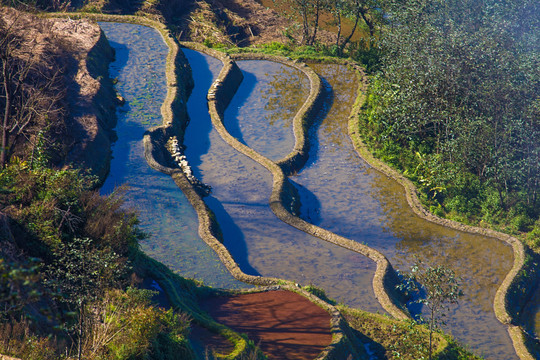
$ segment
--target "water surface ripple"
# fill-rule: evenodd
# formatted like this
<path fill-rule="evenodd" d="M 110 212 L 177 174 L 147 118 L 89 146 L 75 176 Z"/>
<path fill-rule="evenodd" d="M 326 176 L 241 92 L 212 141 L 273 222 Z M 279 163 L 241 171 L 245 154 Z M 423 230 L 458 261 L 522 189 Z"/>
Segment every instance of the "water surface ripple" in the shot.
<path fill-rule="evenodd" d="M 144 155 L 142 139 L 145 131 L 152 126 L 160 125 L 162 121 L 160 107 L 166 96 L 165 64 L 168 48 L 157 31 L 151 28 L 130 24 L 100 22 L 100 26 L 105 33 L 116 53 L 116 59 L 110 66 L 111 77 L 118 79 L 117 90 L 126 100 L 126 104 L 118 110 L 117 140 L 113 147 L 113 158 L 110 173 L 101 190 L 102 194 L 108 194 L 118 185 L 127 184 L 130 188 L 126 195 L 126 206 L 138 210 L 141 229 L 150 234 L 149 238 L 141 242 L 141 249 L 151 257 L 165 264 L 172 270 L 182 276 L 199 280 L 210 286 L 233 288 L 246 287 L 246 285 L 234 279 L 226 269 L 217 256 L 198 235 L 198 218 L 193 208 L 171 177 L 154 170 L 147 165 Z"/>
<path fill-rule="evenodd" d="M 328 114 L 310 137 L 312 143 L 309 164 L 293 179 L 299 186 L 302 204 L 302 215 L 304 219 L 344 237 L 364 243 L 384 253 L 397 269 L 407 271 L 416 257 L 429 264 L 449 266 L 464 280 L 462 287 L 465 294 L 459 305 L 448 314 L 446 330 L 450 331 L 457 339 L 467 344 L 477 353 L 492 359 L 508 359 L 517 358 L 505 327 L 496 319 L 492 309 L 495 292 L 512 266 L 513 258 L 512 248 L 501 241 L 477 235 L 472 235 L 434 224 L 417 217 L 408 205 L 403 190 L 399 184 L 373 169 L 358 156 L 348 136 L 348 116 L 355 97 L 356 81 L 354 72 L 341 65 L 313 65 L 314 70 L 324 78 L 326 86 L 332 86 L 334 97 L 333 105 Z"/>
<path fill-rule="evenodd" d="M 243 60 L 236 63 L 242 71 L 244 78 L 231 102 L 225 111 L 224 124 L 230 134 L 260 154 L 274 161 L 282 159 L 293 150 L 295 142 L 292 120 L 309 94 L 310 88 L 310 82 L 306 75 L 298 69 L 270 61 L 262 60 Z M 258 125 L 264 123 L 264 128 Z M 280 146 L 275 146 L 277 141 Z"/>
<path fill-rule="evenodd" d="M 348 136 L 348 118 L 355 99 L 357 84 L 355 73 L 341 65 L 314 65 L 313 69 L 324 77 L 327 97 L 324 119 L 316 124 L 310 137 L 311 149 L 308 163 L 293 180 L 300 194 L 301 202 L 301 217 L 314 224 L 340 235 L 366 244 L 384 253 L 397 268 L 406 271 L 414 260 L 418 258 L 429 264 L 443 264 L 453 269 L 463 280 L 464 299 L 448 314 L 446 330 L 452 332 L 457 339 L 466 343 L 476 352 L 492 359 L 508 359 L 517 358 L 505 327 L 495 317 L 492 309 L 495 292 L 512 266 L 513 256 L 511 247 L 501 241 L 481 236 L 464 233 L 428 222 L 416 216 L 407 204 L 403 190 L 399 184 L 369 167 L 357 154 Z M 280 136 L 275 136 L 275 123 L 266 120 L 273 115 L 260 116 L 262 112 L 274 111 L 265 107 L 252 116 L 244 116 L 240 119 L 234 118 L 240 111 L 226 113 L 225 123 L 229 132 L 254 149 L 276 149 L 289 148 L 290 144 Z M 241 92 L 235 101 L 243 101 L 249 104 L 258 102 L 257 94 Z M 252 221 L 268 221 L 253 214 L 247 215 L 245 220 L 252 227 L 257 227 Z M 256 61 L 251 61 L 249 70 L 250 75 L 256 71 Z M 339 262 L 339 268 L 343 271 L 349 270 L 349 264 Z M 278 82 L 272 74 L 273 84 L 287 83 L 286 78 Z M 290 108 L 290 98 L 285 98 L 285 107 Z M 263 75 L 270 76 L 265 71 L 261 70 Z M 348 283 L 352 289 L 356 283 Z M 228 195 L 234 189 L 228 189 Z M 346 296 L 343 301 L 348 304 Z"/>
<path fill-rule="evenodd" d="M 363 256 L 313 237 L 282 222 L 272 212 L 268 203 L 272 187 L 272 175 L 262 166 L 229 146 L 212 127 L 205 99 L 206 91 L 210 84 L 205 77 L 198 76 L 208 71 L 208 64 L 218 61 L 196 51 L 184 50 L 191 65 L 196 86 L 201 86 L 201 91 L 194 91 L 188 103 L 188 111 L 192 120 L 187 128 L 185 138 L 187 159 L 198 159 L 192 163 L 195 175 L 213 187 L 212 194 L 204 200 L 215 214 L 223 233 L 224 243 L 242 270 L 248 274 L 282 278 L 298 282 L 302 285 L 314 284 L 325 289 L 331 298 L 371 311 L 384 311 L 375 298 L 371 284 L 376 264 Z M 263 79 L 269 76 L 274 78 L 290 72 L 286 66 L 276 64 L 271 72 L 264 65 L 262 71 L 250 70 L 255 79 Z M 259 97 L 256 91 L 236 93 L 234 103 L 241 113 L 243 105 L 250 107 L 252 97 Z M 301 107 L 303 100 L 300 96 L 296 104 L 296 111 Z M 257 119 L 270 119 L 272 114 L 267 114 Z M 227 124 L 233 124 L 235 119 L 227 118 Z"/>
<path fill-rule="evenodd" d="M 416 255 L 429 263 L 449 266 L 463 278 L 465 297 L 447 319 L 447 329 L 476 352 L 490 359 L 517 359 L 505 329 L 494 317 L 492 307 L 494 293 L 513 263 L 511 247 L 490 238 L 467 234 L 433 224 L 417 217 L 409 207 L 400 186 L 371 168 L 356 154 L 347 134 L 347 121 L 357 85 L 354 74 L 343 66 L 329 65 L 314 65 L 315 70 L 325 78 L 327 99 L 323 119 L 312 134 L 310 159 L 299 175 L 292 178 L 301 196 L 301 216 L 306 220 L 335 233 L 371 246 L 384 253 L 396 267 L 405 270 Z M 221 61 L 194 51 L 184 50 L 193 70 L 195 88 L 188 102 L 188 109 L 191 120 L 185 135 L 186 154 L 196 176 L 213 187 L 213 192 L 205 201 L 216 215 L 222 230 L 225 244 L 243 271 L 249 274 L 286 278 L 305 285 L 311 283 L 325 289 L 330 296 L 347 304 L 370 311 L 383 311 L 374 296 L 371 283 L 376 265 L 363 256 L 308 235 L 282 222 L 272 213 L 268 204 L 272 185 L 271 174 L 260 165 L 228 146 L 212 128 L 205 99 L 207 90 L 221 68 Z M 114 146 L 111 172 L 101 191 L 108 194 L 116 185 L 127 183 L 131 188 L 127 195 L 127 204 L 140 212 L 141 228 L 153 235 L 140 244 L 144 251 L 185 277 L 193 277 L 213 286 L 236 288 L 245 286 L 230 275 L 214 253 L 199 237 L 196 213 L 170 177 L 153 170 L 147 165 L 143 155 L 142 137 L 145 130 L 161 123 L 160 106 L 166 94 L 165 71 L 166 46 L 157 32 L 144 26 L 112 23 L 100 23 L 116 52 L 116 60 L 111 66 L 111 76 L 119 78 L 117 89 L 127 102 L 118 112 L 118 140 Z M 244 143 L 272 160 L 283 158 L 294 146 L 291 120 L 307 96 L 309 83 L 301 73 L 284 65 L 261 61 L 244 61 L 239 63 L 247 78 L 224 115 L 227 129 Z"/>

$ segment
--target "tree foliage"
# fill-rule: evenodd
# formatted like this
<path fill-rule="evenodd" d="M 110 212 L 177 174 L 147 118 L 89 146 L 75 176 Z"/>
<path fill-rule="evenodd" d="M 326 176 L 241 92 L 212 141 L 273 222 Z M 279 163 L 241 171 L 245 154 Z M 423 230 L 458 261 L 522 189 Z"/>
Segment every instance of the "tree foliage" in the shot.
<path fill-rule="evenodd" d="M 341 54 L 361 24 L 360 21 L 366 26 L 372 38 L 375 34 L 376 28 L 382 19 L 381 14 L 382 1 L 374 0 L 273 0 L 277 3 L 286 4 L 298 18 L 301 22 L 302 34 L 300 44 L 313 45 L 317 39 L 317 33 L 320 27 L 323 14 L 331 14 L 333 19 L 333 23 L 337 26 L 338 30 L 336 38 L 336 46 Z M 344 34 L 342 26 L 344 19 L 350 19 L 353 24 L 352 28 L 348 34 Z"/>
<path fill-rule="evenodd" d="M 38 300 L 42 294 L 36 284 L 40 281 L 39 264 L 35 259 L 31 259 L 23 263 L 17 262 L 8 262 L 5 258 L 0 258 L 0 320 L 12 320 L 19 315 L 21 310 L 27 305 Z"/>
<path fill-rule="evenodd" d="M 336 46 L 338 49 L 339 54 L 342 54 L 344 49 L 351 40 L 359 26 L 360 19 L 361 19 L 369 31 L 370 39 L 374 39 L 376 31 L 378 25 L 382 24 L 383 16 L 382 6 L 383 7 L 382 1 L 374 0 L 329 0 L 328 7 L 335 20 L 338 30 L 336 40 Z M 346 35 L 342 33 L 342 24 L 344 18 L 348 18 L 353 22 L 353 26 L 350 32 Z"/>
<path fill-rule="evenodd" d="M 175 313 L 172 309 L 166 310 L 154 306 L 151 301 L 153 291 L 129 288 L 125 291 L 112 290 L 105 293 L 104 297 L 88 305 L 87 311 L 94 316 L 87 322 L 84 331 L 84 353 L 88 359 L 144 359 L 148 358 L 166 360 L 171 359 L 192 359 L 193 355 L 187 342 L 190 320 L 187 315 L 180 313 Z"/>
<path fill-rule="evenodd" d="M 411 267 L 411 272 L 404 275 L 404 282 L 398 287 L 412 296 L 414 302 L 422 304 L 428 309 L 428 318 L 424 320 L 427 322 L 429 329 L 429 339 L 428 352 L 430 360 L 432 357 L 433 331 L 441 325 L 444 325 L 444 319 L 451 303 L 455 305 L 463 294 L 460 288 L 460 281 L 452 270 L 442 265 L 425 267 L 421 262 L 417 261 Z"/>
<path fill-rule="evenodd" d="M 37 290 L 46 289 L 48 294 L 54 294 L 54 318 L 62 320 L 62 327 L 77 345 L 78 357 L 82 356 L 84 333 L 87 319 L 92 318 L 87 309 L 88 304 L 95 301 L 111 288 L 121 288 L 125 286 L 129 268 L 127 259 L 137 247 L 138 241 L 144 235 L 136 228 L 137 220 L 135 214 L 122 208 L 121 190 L 103 199 L 93 189 L 95 182 L 93 178 L 82 174 L 80 170 L 69 169 L 59 170 L 43 166 L 37 161 L 31 164 L 13 157 L 12 162 L 0 172 L 0 186 L 3 190 L 0 199 L 5 214 L 18 224 L 17 236 L 13 239 L 22 255 L 39 257 L 40 273 L 36 273 L 36 266 L 25 266 L 8 263 L 0 259 L 0 274 L 6 287 L 6 293 L 0 292 L 0 304 L 5 307 L 6 314 L 15 310 L 24 313 L 24 307 L 38 296 Z"/>
<path fill-rule="evenodd" d="M 384 56 L 380 72 L 373 80 L 364 115 L 366 139 L 377 147 L 378 151 L 387 161 L 404 170 L 418 183 L 435 204 L 442 204 L 448 212 L 481 214 L 488 223 L 499 213 L 512 211 L 530 218 L 530 226 L 539 215 L 538 197 L 540 173 L 540 67 L 539 52 L 540 48 L 539 3 L 533 0 L 501 1 L 490 0 L 481 2 L 470 0 L 411 0 L 389 2 L 388 26 L 381 36 L 381 46 Z"/>

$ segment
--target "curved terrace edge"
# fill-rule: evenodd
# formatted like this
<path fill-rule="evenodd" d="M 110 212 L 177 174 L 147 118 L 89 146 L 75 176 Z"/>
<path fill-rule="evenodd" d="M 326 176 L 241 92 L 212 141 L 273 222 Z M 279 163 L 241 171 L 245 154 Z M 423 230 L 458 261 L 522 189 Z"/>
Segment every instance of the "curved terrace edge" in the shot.
<path fill-rule="evenodd" d="M 282 167 L 285 162 L 275 163 L 240 142 L 228 133 L 223 124 L 223 116 L 224 106 L 221 102 L 224 96 L 232 96 L 231 81 L 238 85 L 237 77 L 240 71 L 236 64 L 230 60 L 229 56 L 214 50 L 210 50 L 199 44 L 183 43 L 183 45 L 206 53 L 223 61 L 225 65 L 212 87 L 214 94 L 208 96 L 209 111 L 214 127 L 224 141 L 237 150 L 260 164 L 273 174 L 273 184 L 270 199 L 270 206 L 275 215 L 284 222 L 298 229 L 323 240 L 356 252 L 369 258 L 375 262 L 377 267 L 373 281 L 374 294 L 383 308 L 397 319 L 404 319 L 409 318 L 408 313 L 401 307 L 395 287 L 397 279 L 396 274 L 391 264 L 383 254 L 367 246 L 334 234 L 327 230 L 309 223 L 290 213 L 284 205 L 287 201 L 287 178 Z M 320 93 L 322 89 L 318 86 L 311 89 L 311 92 L 294 121 L 296 144 L 292 154 L 284 159 L 295 159 L 294 161 L 284 160 L 288 162 L 287 169 L 292 172 L 302 167 L 305 162 L 300 152 L 308 148 L 306 133 L 309 127 L 308 116 L 310 112 L 317 108 L 316 102 L 321 101 Z M 312 84 L 321 85 L 320 78 L 313 70 L 303 63 L 295 62 L 286 58 L 263 54 L 250 54 L 239 56 L 235 54 L 234 58 L 277 61 L 283 64 L 296 68 L 304 73 L 309 77 Z M 296 135 L 302 133 L 300 137 Z"/>
<path fill-rule="evenodd" d="M 187 116 L 185 104 L 189 90 L 177 84 L 177 71 L 176 64 L 182 56 L 178 44 L 163 23 L 143 17 L 124 15 L 112 15 L 85 13 L 53 13 L 46 16 L 55 17 L 80 17 L 100 21 L 131 23 L 152 27 L 160 33 L 169 49 L 166 66 L 167 86 L 167 96 L 161 108 L 163 125 L 148 130 L 143 139 L 146 160 L 152 168 L 172 176 L 175 182 L 179 186 L 195 209 L 199 217 L 199 233 L 203 239 L 218 255 L 231 274 L 239 280 L 256 285 L 284 284 L 285 289 L 298 292 L 327 310 L 332 316 L 332 343 L 316 359 L 331 359 L 346 347 L 350 349 L 341 329 L 342 317 L 336 308 L 305 291 L 296 287 L 289 281 L 248 275 L 242 272 L 228 251 L 214 235 L 215 220 L 199 195 L 180 169 L 175 169 L 162 165 L 159 160 L 163 160 L 163 150 L 156 147 L 164 147 L 169 134 L 183 134 Z M 313 97 L 311 92 L 308 98 L 312 103 L 302 107 L 305 113 L 295 115 L 294 130 L 296 141 L 294 151 L 276 164 L 258 154 L 240 143 L 233 147 L 261 164 L 271 171 L 274 176 L 274 183 L 270 204 L 271 208 L 281 220 L 313 235 L 369 257 L 377 262 L 377 271 L 373 280 L 376 296 L 387 311 L 397 318 L 407 318 L 408 314 L 395 305 L 388 294 L 388 282 L 392 283 L 395 273 L 391 265 L 384 255 L 373 249 L 336 235 L 306 222 L 290 214 L 282 205 L 286 176 L 300 168 L 305 163 L 307 151 L 305 134 L 309 125 L 307 121 L 308 115 L 311 111 L 316 111 L 316 104 L 319 94 Z M 526 248 L 517 238 L 495 231 L 466 225 L 446 219 L 441 219 L 425 210 L 418 199 L 417 190 L 411 182 L 392 168 L 373 157 L 355 130 L 358 125 L 358 116 L 364 95 L 359 90 L 357 100 L 353 109 L 349 123 L 349 134 L 359 155 L 373 167 L 395 180 L 404 187 L 408 203 L 416 214 L 424 219 L 450 228 L 491 237 L 505 242 L 512 246 L 514 254 L 514 265 L 497 291 L 494 302 L 495 315 L 500 322 L 507 325 L 516 352 L 521 359 L 535 359 L 526 347 L 523 332 L 508 309 L 510 290 L 517 285 L 519 274 L 525 265 Z M 229 56 L 195 43 L 181 44 L 219 58 L 225 65 L 220 75 L 225 77 L 235 64 Z M 213 123 L 215 114 L 223 125 L 216 100 L 208 101 Z M 260 54 L 234 55 L 239 59 L 262 59 L 266 55 Z M 305 64 L 300 65 L 283 57 L 281 62 L 297 68 L 305 73 Z M 351 65 L 363 76 L 363 70 L 356 64 L 346 61 L 345 65 Z M 359 245 L 359 249 L 351 249 L 351 242 Z M 365 91 L 366 82 L 361 82 L 360 90 Z M 274 56 L 269 56 L 266 60 L 276 61 Z"/>
<path fill-rule="evenodd" d="M 292 282 L 275 278 L 267 278 L 248 275 L 242 272 L 228 251 L 214 235 L 215 221 L 210 211 L 206 206 L 199 195 L 180 169 L 171 168 L 162 164 L 164 157 L 163 150 L 169 135 L 176 134 L 183 136 L 185 126 L 187 122 L 186 101 L 190 90 L 176 83 L 179 76 L 185 78 L 186 63 L 178 44 L 172 36 L 165 25 L 160 22 L 145 18 L 134 16 L 76 13 L 77 14 L 56 14 L 52 16 L 78 16 L 100 21 L 130 23 L 151 27 L 157 30 L 161 35 L 169 50 L 166 63 L 167 95 L 161 107 L 162 125 L 149 129 L 143 137 L 145 157 L 151 167 L 172 177 L 194 207 L 199 217 L 199 233 L 204 240 L 218 255 L 231 274 L 240 281 L 262 286 L 276 285 L 280 288 L 298 293 L 327 311 L 331 317 L 330 329 L 332 334 L 332 342 L 321 353 L 316 359 L 340 359 L 343 353 L 356 353 L 344 333 L 349 330 L 340 313 L 336 308 L 308 292 L 295 286 Z M 245 340 L 238 335 L 232 334 L 217 323 L 204 321 L 206 325 L 222 333 L 226 332 L 228 336 L 238 337 L 235 349 L 230 355 L 239 355 L 247 350 Z M 184 69 L 176 68 L 179 63 L 184 65 Z"/>
<path fill-rule="evenodd" d="M 526 345 L 524 330 L 518 325 L 516 320 L 509 310 L 509 306 L 512 289 L 516 287 L 525 268 L 526 249 L 522 242 L 512 236 L 488 229 L 466 225 L 447 219 L 440 218 L 426 210 L 422 205 L 418 196 L 418 191 L 412 182 L 403 175 L 397 171 L 373 156 L 361 138 L 357 130 L 360 125 L 360 116 L 361 108 L 364 102 L 368 84 L 364 70 L 358 64 L 348 63 L 355 69 L 360 80 L 357 99 L 353 107 L 349 121 L 349 135 L 359 156 L 365 160 L 369 165 L 397 182 L 404 188 L 407 202 L 416 215 L 427 221 L 450 228 L 469 233 L 478 234 L 505 242 L 513 248 L 514 260 L 512 267 L 497 290 L 494 300 L 493 308 L 496 317 L 502 324 L 506 325 L 516 353 L 523 360 L 534 360 L 534 357 Z"/>

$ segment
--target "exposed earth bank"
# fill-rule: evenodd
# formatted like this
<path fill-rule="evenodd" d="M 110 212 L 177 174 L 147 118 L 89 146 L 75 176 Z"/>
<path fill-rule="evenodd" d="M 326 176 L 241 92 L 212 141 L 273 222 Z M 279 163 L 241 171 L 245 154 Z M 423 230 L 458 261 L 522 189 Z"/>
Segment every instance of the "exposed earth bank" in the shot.
<path fill-rule="evenodd" d="M 115 137 L 113 130 L 116 124 L 115 109 L 116 94 L 108 74 L 108 66 L 114 57 L 114 52 L 98 25 L 85 20 L 43 18 L 4 7 L 0 9 L 0 16 L 6 23 L 11 33 L 19 39 L 21 49 L 32 49 L 31 53 L 17 53 L 13 55 L 27 62 L 31 61 L 37 64 L 48 63 L 53 74 L 60 74 L 61 89 L 55 96 L 56 105 L 62 110 L 54 113 L 58 116 L 53 119 L 45 112 L 44 118 L 29 124 L 25 130 L 25 137 L 31 141 L 17 142 L 13 134 L 10 142 L 15 145 L 12 153 L 22 158 L 24 154 L 33 154 L 33 150 L 28 148 L 36 144 L 36 138 L 40 132 L 45 132 L 47 140 L 54 143 L 55 153 L 50 155 L 52 162 L 58 166 L 72 166 L 84 169 L 90 169 L 91 173 L 98 176 L 100 180 L 104 180 L 108 173 L 111 150 L 111 142 Z M 39 77 L 41 69 L 37 68 L 31 76 Z"/>

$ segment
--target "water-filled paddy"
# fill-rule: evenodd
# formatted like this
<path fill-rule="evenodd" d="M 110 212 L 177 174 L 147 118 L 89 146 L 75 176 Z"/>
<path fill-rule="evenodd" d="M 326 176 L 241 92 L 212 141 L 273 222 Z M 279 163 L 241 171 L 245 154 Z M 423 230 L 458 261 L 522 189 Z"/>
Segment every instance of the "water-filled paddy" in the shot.
<path fill-rule="evenodd" d="M 186 131 L 185 142 L 188 159 L 199 159 L 193 164 L 195 173 L 203 182 L 213 186 L 212 194 L 204 200 L 215 214 L 222 230 L 225 244 L 243 271 L 249 274 L 284 278 L 295 281 L 303 285 L 313 284 L 324 288 L 329 296 L 337 300 L 372 311 L 383 311 L 374 296 L 371 284 L 376 264 L 363 256 L 330 244 L 302 232 L 280 221 L 270 210 L 269 201 L 272 183 L 271 174 L 263 167 L 226 144 L 211 126 L 211 122 L 204 99 L 207 92 L 198 93 L 194 91 L 188 103 L 188 110 L 192 119 Z M 194 51 L 186 50 L 185 54 L 190 62 L 196 83 L 207 77 L 197 75 L 209 72 L 207 64 L 217 60 Z M 241 108 L 246 100 L 239 99 L 241 93 L 235 95 L 234 103 Z M 280 76 L 288 73 L 278 68 L 271 76 Z M 269 73 L 265 71 L 253 73 L 255 77 L 264 77 Z M 297 110 L 302 105 L 303 99 L 298 99 Z M 227 125 L 232 124 L 236 120 L 228 118 Z M 208 89 L 210 83 L 205 83 L 204 89 Z M 269 119 L 271 115 L 267 114 L 263 118 Z M 194 106 L 199 106 L 199 111 L 195 110 Z"/>
<path fill-rule="evenodd" d="M 117 90 L 126 100 L 126 104 L 118 109 L 117 141 L 114 146 L 110 173 L 100 192 L 108 195 L 117 185 L 126 184 L 131 187 L 126 196 L 126 206 L 134 208 L 139 212 L 140 228 L 152 236 L 141 242 L 141 247 L 146 254 L 163 263 L 182 276 L 201 280 L 206 284 L 218 287 L 244 287 L 245 284 L 238 282 L 230 275 L 217 256 L 202 240 L 198 235 L 198 221 L 196 213 L 181 191 L 169 176 L 155 171 L 148 166 L 144 157 L 142 141 L 144 132 L 149 128 L 162 123 L 160 108 L 166 94 L 165 61 L 168 50 L 159 33 L 153 29 L 138 25 L 115 23 L 99 23 L 116 52 L 116 61 L 110 65 L 111 78 L 118 77 Z"/>
<path fill-rule="evenodd" d="M 251 148 L 269 159 L 276 161 L 283 158 L 293 150 L 295 141 L 293 131 L 292 120 L 302 104 L 310 93 L 309 79 L 300 70 L 274 62 L 257 60 L 249 60 L 236 62 L 244 74 L 244 78 L 231 102 L 225 112 L 225 125 L 229 133 Z M 261 127 L 259 123 L 263 123 L 267 126 Z M 280 142 L 279 146 L 275 146 L 276 141 Z"/>
<path fill-rule="evenodd" d="M 364 243 L 384 253 L 397 269 L 407 271 L 415 256 L 430 264 L 441 264 L 452 268 L 463 280 L 462 288 L 465 294 L 454 311 L 448 314 L 447 329 L 477 352 L 494 359 L 510 359 L 516 357 L 509 337 L 504 326 L 497 321 L 492 310 L 493 298 L 498 287 L 512 266 L 513 258 L 512 249 L 501 241 L 460 232 L 422 220 L 413 213 L 406 201 L 403 189 L 394 181 L 369 167 L 356 153 L 348 135 L 347 121 L 354 98 L 352 90 L 357 87 L 354 73 L 342 65 L 314 65 L 314 70 L 322 76 L 333 89 L 334 104 L 311 138 L 312 144 L 309 163 L 293 180 L 301 185 L 302 218 L 342 236 Z"/>
<path fill-rule="evenodd" d="M 402 188 L 395 182 L 369 167 L 356 153 L 348 137 L 348 116 L 355 99 L 356 79 L 354 72 L 340 65 L 312 65 L 325 79 L 327 99 L 323 112 L 324 118 L 311 135 L 311 149 L 309 163 L 294 179 L 301 197 L 303 218 L 319 226 L 382 251 L 399 268 L 406 271 L 416 256 L 431 264 L 443 264 L 453 269 L 463 280 L 464 299 L 449 315 L 447 329 L 478 352 L 490 358 L 515 358 L 514 351 L 505 327 L 496 320 L 492 307 L 495 292 L 512 265 L 513 257 L 511 248 L 498 240 L 463 233 L 427 222 L 417 217 L 406 202 Z M 261 197 L 254 202 L 258 207 L 248 211 L 246 205 L 237 206 L 246 185 L 242 182 L 241 189 L 225 186 L 220 201 L 231 205 L 223 205 L 241 229 L 236 229 L 238 236 L 246 236 L 246 248 L 260 255 L 269 251 L 257 246 L 257 242 L 250 243 L 254 237 L 268 237 L 261 244 L 274 244 L 268 235 L 255 235 L 261 224 L 268 223 L 271 219 L 262 211 L 265 199 L 269 198 L 269 189 L 264 195 L 264 189 L 254 187 L 248 191 Z M 264 148 L 283 148 L 289 146 L 281 136 L 273 136 L 275 123 L 261 120 L 272 116 L 260 116 L 261 111 L 273 111 L 262 107 L 257 115 L 248 119 L 236 119 L 233 115 L 241 111 L 226 114 L 225 124 L 229 131 L 243 142 L 256 149 L 264 133 Z M 274 262 L 247 256 L 250 267 L 259 262 L 257 269 L 261 269 L 268 265 L 280 266 Z M 244 101 L 249 103 L 255 95 L 240 93 L 235 97 L 236 105 L 245 96 Z M 242 132 L 242 127 L 236 124 L 249 122 L 260 130 Z M 340 271 L 350 271 L 349 264 L 338 261 Z M 251 175 L 261 179 L 265 174 L 251 170 Z M 244 166 L 240 169 L 233 169 L 232 173 L 237 174 L 249 167 Z M 277 251 L 269 256 L 282 257 L 284 253 Z M 250 72 L 256 71 L 256 65 L 251 65 Z M 343 301 L 350 304 L 350 300 L 346 296 Z M 289 251 L 287 255 L 294 257 L 294 253 Z M 334 261 L 329 252 L 330 263 Z M 284 235 L 274 232 L 279 238 Z M 291 104 L 287 98 L 287 108 Z M 285 277 L 293 275 L 283 273 Z"/>
<path fill-rule="evenodd" d="M 329 114 L 318 127 L 308 166 L 295 178 L 302 197 L 302 216 L 311 222 L 357 241 L 362 241 L 386 254 L 397 267 L 406 268 L 415 253 L 432 262 L 449 266 L 464 277 L 466 295 L 457 311 L 449 315 L 449 328 L 457 337 L 488 358 L 516 358 L 505 330 L 492 315 L 493 294 L 512 264 L 512 250 L 499 242 L 482 237 L 467 235 L 420 220 L 409 209 L 401 189 L 393 182 L 371 169 L 356 156 L 347 137 L 346 122 L 355 86 L 346 70 L 326 65 L 316 68 L 332 86 L 326 103 Z M 186 52 L 193 69 L 196 87 L 188 105 L 191 121 L 186 134 L 187 156 L 197 176 L 215 188 L 207 202 L 217 216 L 223 230 L 225 244 L 246 273 L 288 278 L 304 285 L 311 283 L 323 287 L 330 296 L 347 304 L 371 311 L 382 310 L 374 298 L 371 284 L 375 265 L 364 257 L 305 234 L 281 222 L 271 212 L 268 206 L 272 176 L 262 167 L 226 145 L 212 128 L 207 112 L 205 96 L 210 83 L 221 67 L 219 61 L 195 52 Z M 132 187 L 127 196 L 128 204 L 140 210 L 141 227 L 154 235 L 141 244 L 144 251 L 182 275 L 202 280 L 208 284 L 221 287 L 238 287 L 243 285 L 232 278 L 216 256 L 197 235 L 197 217 L 187 200 L 169 177 L 149 168 L 143 156 L 142 135 L 147 128 L 161 123 L 159 108 L 165 96 L 164 64 L 167 50 L 158 33 L 142 26 L 102 23 L 102 27 L 117 50 L 117 61 L 111 66 L 112 76 L 118 78 L 118 90 L 128 101 L 120 110 L 117 130 L 119 138 L 114 148 L 111 173 L 102 191 L 108 194 L 116 184 L 127 183 Z M 228 128 L 250 146 L 276 161 L 292 150 L 292 125 L 273 113 L 282 110 L 277 102 L 261 107 L 269 113 L 256 116 L 263 121 L 250 126 L 268 125 L 272 130 L 251 135 L 238 120 L 244 106 L 249 106 L 258 76 L 291 86 L 289 79 L 294 77 L 284 70 L 258 72 L 255 64 L 251 71 L 255 80 L 252 90 L 238 93 L 231 105 L 235 107 L 225 118 Z M 299 108 L 307 92 L 299 96 L 297 106 L 287 100 L 287 113 Z M 279 132 L 277 125 L 288 131 Z M 298 82 L 306 81 L 298 74 Z M 282 153 L 271 153 L 278 148 Z"/>

